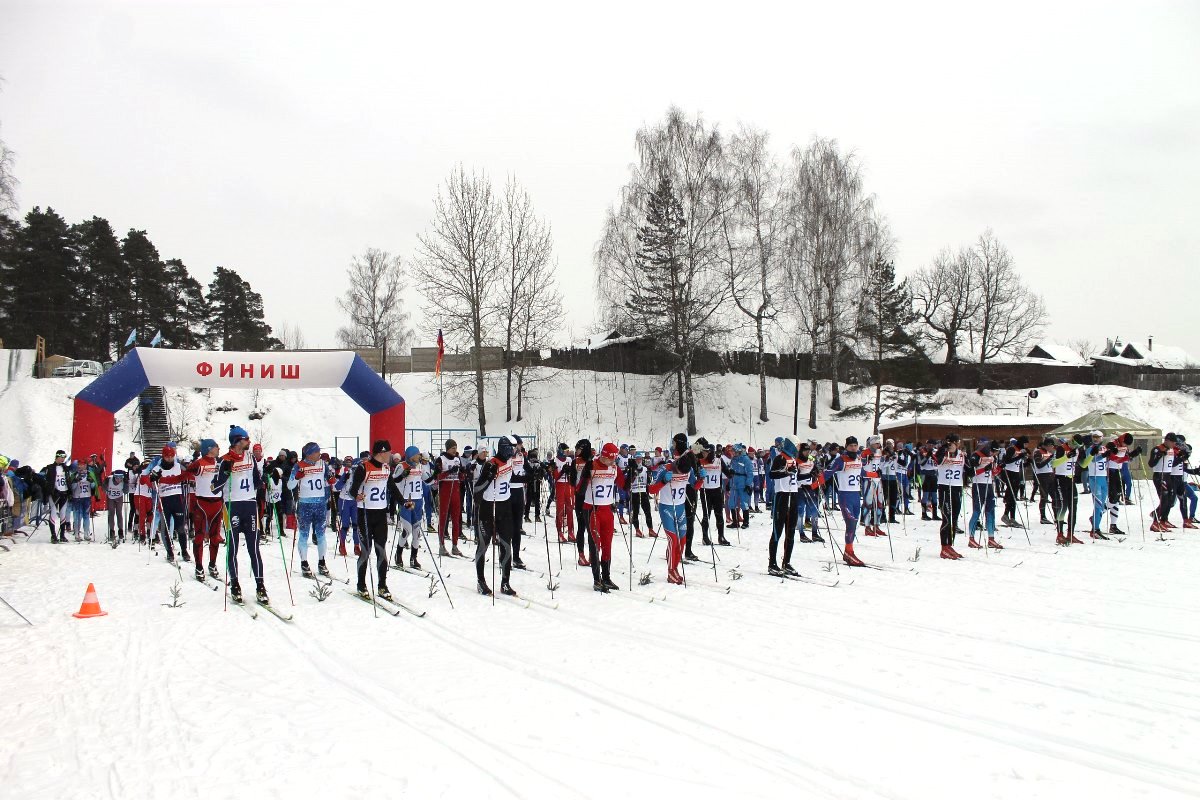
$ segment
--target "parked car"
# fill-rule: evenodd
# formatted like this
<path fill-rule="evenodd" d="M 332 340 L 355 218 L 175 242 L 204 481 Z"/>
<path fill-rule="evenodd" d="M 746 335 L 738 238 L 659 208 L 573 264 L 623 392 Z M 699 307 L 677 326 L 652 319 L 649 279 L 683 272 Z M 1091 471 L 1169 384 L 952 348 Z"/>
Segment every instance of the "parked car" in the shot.
<path fill-rule="evenodd" d="M 53 370 L 52 377 L 98 377 L 103 373 L 103 369 L 98 362 L 89 360 L 73 360 L 67 362 Z"/>

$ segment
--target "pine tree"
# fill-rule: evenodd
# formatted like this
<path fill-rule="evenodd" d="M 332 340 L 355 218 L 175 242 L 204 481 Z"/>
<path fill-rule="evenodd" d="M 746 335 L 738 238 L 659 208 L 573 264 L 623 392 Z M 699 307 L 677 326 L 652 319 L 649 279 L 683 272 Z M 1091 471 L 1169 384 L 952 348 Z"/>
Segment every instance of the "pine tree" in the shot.
<path fill-rule="evenodd" d="M 5 276 L 3 295 L 7 295 L 6 336 L 10 346 L 33 348 L 38 335 L 45 337 L 48 355 L 57 353 L 74 356 L 85 338 L 90 309 L 77 306 L 75 282 L 77 278 L 75 241 L 65 220 L 50 207 L 44 211 L 36 207 L 26 215 L 25 224 L 15 231 L 11 267 Z"/>
<path fill-rule="evenodd" d="M 902 417 L 937 410 L 945 404 L 926 399 L 934 394 L 932 373 L 928 368 L 929 359 L 916 339 L 917 316 L 913 310 L 912 293 L 905 278 L 897 286 L 894 263 L 878 257 L 868 271 L 864 285 L 857 329 L 859 352 L 864 369 L 851 384 L 851 389 L 872 390 L 872 401 L 847 408 L 837 413 L 838 418 L 873 418 L 873 433 L 878 433 L 880 419 L 885 413 L 893 417 Z"/>
<path fill-rule="evenodd" d="M 166 270 L 157 250 L 144 231 L 130 230 L 121 245 L 125 271 L 129 284 L 129 297 L 119 311 L 120 331 L 137 330 L 139 343 L 147 344 L 158 329 L 166 309 L 174 300 L 168 291 Z"/>
<path fill-rule="evenodd" d="M 180 259 L 170 259 L 164 263 L 166 278 L 166 288 L 173 301 L 164 308 L 160 327 L 164 345 L 186 349 L 202 349 L 210 346 L 207 328 L 209 313 L 209 305 L 201 284 L 191 276 L 185 264 Z"/>
<path fill-rule="evenodd" d="M 208 288 L 208 302 L 211 308 L 208 330 L 211 334 L 213 345 L 223 350 L 256 351 L 275 349 L 282 349 L 282 343 L 272 335 L 271 327 L 265 323 L 262 297 L 233 270 L 223 267 L 217 267 L 214 277 Z"/>
<path fill-rule="evenodd" d="M 80 354 L 104 362 L 114 358 L 127 335 L 117 327 L 122 314 L 121 309 L 128 305 L 130 296 L 120 243 L 107 220 L 96 217 L 71 227 L 78 249 L 77 275 L 76 284 L 80 292 L 80 301 L 86 295 L 88 305 L 92 310 L 87 332 L 88 347 Z"/>

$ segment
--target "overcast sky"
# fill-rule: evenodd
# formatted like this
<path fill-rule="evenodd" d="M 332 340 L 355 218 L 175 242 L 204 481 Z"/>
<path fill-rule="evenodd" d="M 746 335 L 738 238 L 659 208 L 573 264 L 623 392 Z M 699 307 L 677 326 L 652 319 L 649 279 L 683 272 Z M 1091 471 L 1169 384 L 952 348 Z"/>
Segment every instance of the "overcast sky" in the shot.
<path fill-rule="evenodd" d="M 604 212 L 627 177 L 636 129 L 676 104 L 732 130 L 740 120 L 767 128 L 780 154 L 816 135 L 836 138 L 863 159 L 868 184 L 897 237 L 901 273 L 925 265 L 941 247 L 969 243 L 989 226 L 1009 247 L 1028 282 L 1047 297 L 1054 339 L 1120 337 L 1183 346 L 1200 358 L 1194 301 L 1200 284 L 1200 2 L 860 4 L 827 2 L 379 3 L 49 2 L 0 0 L 0 135 L 15 152 L 21 209 L 51 205 L 71 222 L 102 215 L 120 232 L 145 228 L 164 258 L 179 257 L 206 284 L 217 264 L 235 268 L 264 296 L 268 323 L 301 322 L 310 346 L 333 346 L 346 264 L 367 246 L 412 255 L 438 185 L 457 162 L 488 171 L 498 184 L 515 172 L 553 227 L 567 312 L 560 338 L 587 330 L 593 316 L 591 255 Z"/>

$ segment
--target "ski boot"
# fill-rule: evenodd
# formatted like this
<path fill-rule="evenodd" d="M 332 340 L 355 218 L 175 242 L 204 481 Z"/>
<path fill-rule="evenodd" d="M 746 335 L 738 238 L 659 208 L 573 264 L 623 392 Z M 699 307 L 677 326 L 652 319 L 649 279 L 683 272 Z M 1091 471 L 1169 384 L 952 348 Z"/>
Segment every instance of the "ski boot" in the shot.
<path fill-rule="evenodd" d="M 788 563 L 784 562 L 781 568 L 784 573 L 788 575 L 794 576 L 798 576 L 801 574 Z"/>
<path fill-rule="evenodd" d="M 439 542 L 439 551 L 438 555 L 441 557 L 446 557 L 451 555 L 449 551 L 445 547 L 444 540 Z"/>
<path fill-rule="evenodd" d="M 708 547 L 712 547 L 712 541 L 706 533 L 702 537 L 702 546 Z"/>
<path fill-rule="evenodd" d="M 768 566 L 768 574 L 775 577 L 783 577 L 785 574 L 783 570 L 779 568 L 777 564 L 771 561 Z"/>
<path fill-rule="evenodd" d="M 974 536 L 969 538 L 968 549 L 982 549 L 983 546 L 977 542 Z"/>
<path fill-rule="evenodd" d="M 353 548 L 355 557 L 361 556 L 361 546 L 358 544 L 354 544 Z"/>
<path fill-rule="evenodd" d="M 215 563 L 210 563 L 208 567 L 208 575 L 212 577 L 215 580 L 220 581 L 220 576 Z"/>
<path fill-rule="evenodd" d="M 331 577 L 330 572 L 326 564 L 325 559 L 320 559 L 318 563 L 318 573 L 322 576 L 327 577 Z"/>
<path fill-rule="evenodd" d="M 372 600 L 371 594 L 370 593 L 366 586 L 358 586 L 356 592 L 360 597 L 369 601 Z"/>
<path fill-rule="evenodd" d="M 1069 542 L 1072 544 L 1083 544 L 1084 542 L 1076 537 L 1072 532 L 1069 536 Z"/>
<path fill-rule="evenodd" d="M 417 550 L 414 546 L 411 550 L 409 562 L 409 566 L 413 569 L 422 569 L 421 565 L 417 559 Z"/>
<path fill-rule="evenodd" d="M 822 536 L 814 529 L 810 537 L 812 542 L 817 543 L 826 543 Z"/>
<path fill-rule="evenodd" d="M 1121 530 L 1115 523 L 1110 525 L 1109 534 L 1117 536 L 1125 535 L 1125 531 Z"/>
<path fill-rule="evenodd" d="M 813 540 L 802 530 L 797 533 L 797 537 L 801 543 L 812 543 Z"/>
<path fill-rule="evenodd" d="M 240 584 L 236 581 L 234 581 L 229 588 L 231 598 L 235 603 L 242 604 L 243 600 Z"/>
<path fill-rule="evenodd" d="M 987 547 L 990 548 L 1000 550 L 1005 548 L 993 537 L 989 537 L 987 541 Z"/>
<path fill-rule="evenodd" d="M 943 559 L 953 560 L 957 560 L 962 557 L 954 552 L 952 548 L 947 545 L 942 545 L 940 553 L 940 557 Z"/>
<path fill-rule="evenodd" d="M 508 582 L 503 582 L 501 586 L 501 594 L 512 597 L 516 597 L 518 595 Z"/>
<path fill-rule="evenodd" d="M 857 567 L 865 566 L 863 562 L 857 556 L 854 551 L 852 542 L 851 544 L 846 544 L 843 553 L 843 560 L 848 566 Z"/>
<path fill-rule="evenodd" d="M 1196 523 L 1195 519 L 1188 518 L 1184 520 L 1182 527 L 1186 529 L 1195 529 L 1199 527 Z"/>
<path fill-rule="evenodd" d="M 347 556 L 347 552 L 346 547 L 344 541 L 340 541 L 338 545 L 337 552 L 336 554 L 345 557 Z"/>
<path fill-rule="evenodd" d="M 386 585 L 383 586 L 380 586 L 377 592 L 377 596 L 382 599 L 390 601 L 394 598 Z"/>
<path fill-rule="evenodd" d="M 260 584 L 256 586 L 256 601 L 263 606 L 269 605 L 269 598 L 264 585 Z"/>
<path fill-rule="evenodd" d="M 302 577 L 307 578 L 313 578 L 314 574 L 311 569 L 309 563 L 306 561 L 301 561 L 301 571 Z"/>
<path fill-rule="evenodd" d="M 697 562 L 701 560 L 693 553 L 689 550 L 686 550 L 684 556 L 685 560 L 692 562 Z"/>
<path fill-rule="evenodd" d="M 639 528 L 635 526 L 634 529 L 635 538 L 645 538 L 645 536 Z"/>
<path fill-rule="evenodd" d="M 653 530 L 655 529 L 650 528 L 649 527 L 647 536 L 650 538 L 658 538 L 657 532 Z"/>
<path fill-rule="evenodd" d="M 488 586 L 486 582 L 480 577 L 477 582 L 477 590 L 480 595 L 491 597 L 493 594 L 492 590 Z"/>
<path fill-rule="evenodd" d="M 607 589 L 611 591 L 620 589 L 611 579 L 610 572 L 611 561 L 606 561 L 601 563 L 601 570 L 602 582 Z"/>
<path fill-rule="evenodd" d="M 527 570 L 527 565 L 523 561 L 516 557 L 514 557 L 512 564 L 513 569 Z"/>
<path fill-rule="evenodd" d="M 922 506 L 921 521 L 930 521 L 930 518 L 924 506 Z"/>
<path fill-rule="evenodd" d="M 186 549 L 181 547 L 181 557 L 184 563 L 191 563 L 191 558 Z"/>
<path fill-rule="evenodd" d="M 585 567 L 590 566 L 590 563 L 586 555 L 581 551 L 578 554 L 578 558 L 577 562 L 578 566 Z"/>
<path fill-rule="evenodd" d="M 450 553 L 452 556 L 465 557 L 464 555 L 456 544 L 454 544 Z"/>
<path fill-rule="evenodd" d="M 1108 540 L 1109 537 L 1100 531 L 1098 530 L 1093 530 L 1089 532 L 1089 534 L 1091 539 L 1096 540 Z"/>
<path fill-rule="evenodd" d="M 403 554 L 404 546 L 397 546 L 394 554 L 393 565 L 395 567 L 402 570 L 404 569 L 404 563 Z"/>
<path fill-rule="evenodd" d="M 719 535 L 717 543 L 718 546 L 732 546 L 732 543 L 726 538 L 722 535 Z"/>
<path fill-rule="evenodd" d="M 669 568 L 667 577 L 668 583 L 676 585 L 682 585 L 684 582 L 680 573 L 676 570 L 672 568 Z"/>
<path fill-rule="evenodd" d="M 202 565 L 201 564 L 197 564 L 194 572 L 196 580 L 201 583 L 205 582 L 206 575 Z"/>

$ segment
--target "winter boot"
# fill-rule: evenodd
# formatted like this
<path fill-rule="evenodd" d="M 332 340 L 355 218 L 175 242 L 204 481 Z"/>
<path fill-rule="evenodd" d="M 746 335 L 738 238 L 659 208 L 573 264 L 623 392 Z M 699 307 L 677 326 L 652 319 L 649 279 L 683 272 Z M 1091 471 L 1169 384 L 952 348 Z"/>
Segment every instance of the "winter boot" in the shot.
<path fill-rule="evenodd" d="M 301 571 L 302 577 L 307 578 L 313 578 L 314 574 L 311 569 L 309 563 L 306 561 L 301 561 Z"/>
<path fill-rule="evenodd" d="M 611 561 L 606 561 L 601 563 L 602 583 L 611 591 L 619 589 L 618 585 L 614 583 L 611 579 L 610 573 Z"/>
<path fill-rule="evenodd" d="M 987 541 L 987 547 L 999 550 L 1004 548 L 995 538 L 989 537 Z"/>
<path fill-rule="evenodd" d="M 325 559 L 320 559 L 318 563 L 318 573 L 322 576 L 327 577 L 331 577 Z"/>

